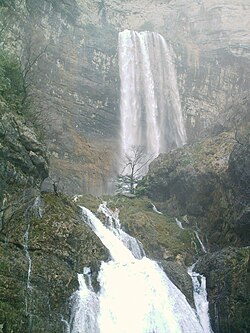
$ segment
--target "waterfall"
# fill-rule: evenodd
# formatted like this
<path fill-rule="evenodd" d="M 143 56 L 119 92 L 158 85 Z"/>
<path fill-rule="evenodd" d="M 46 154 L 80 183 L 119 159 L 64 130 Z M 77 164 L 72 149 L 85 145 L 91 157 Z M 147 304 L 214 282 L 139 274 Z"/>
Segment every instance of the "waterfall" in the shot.
<path fill-rule="evenodd" d="M 108 333 L 112 332 L 121 333 L 207 333 L 202 327 L 195 312 L 188 303 L 185 297 L 180 291 L 169 279 L 157 263 L 142 255 L 138 259 L 133 253 L 133 249 L 129 250 L 126 237 L 132 237 L 123 232 L 124 237 L 120 237 L 121 233 L 117 211 L 113 212 L 107 208 L 105 203 L 98 208 L 109 219 L 107 228 L 92 212 L 81 206 L 85 221 L 108 249 L 112 259 L 108 262 L 103 262 L 98 276 L 100 287 L 99 293 L 95 293 L 90 283 L 86 283 L 86 273 L 90 275 L 90 269 L 85 269 L 83 274 L 78 274 L 79 289 L 74 296 L 71 323 L 71 333 Z M 136 240 L 131 244 L 135 245 Z"/>
<path fill-rule="evenodd" d="M 32 261 L 29 253 L 28 246 L 29 238 L 29 234 L 30 224 L 28 224 L 27 228 L 24 235 L 24 242 L 23 246 L 26 258 L 27 258 L 28 264 L 27 281 L 27 289 L 31 289 L 32 288 L 30 280 L 31 276 L 32 268 Z"/>
<path fill-rule="evenodd" d="M 203 328 L 204 332 L 209 333 L 213 333 L 212 329 L 210 325 L 209 316 L 209 305 L 207 300 L 206 283 L 206 278 L 198 273 L 194 272 L 193 269 L 195 265 L 195 264 L 188 269 L 188 273 L 192 279 L 194 300 L 198 316 L 199 316 L 200 322 Z"/>
<path fill-rule="evenodd" d="M 99 333 L 98 323 L 97 321 L 99 310 L 99 302 L 98 297 L 93 290 L 92 285 L 87 286 L 85 279 L 85 274 L 78 274 L 79 290 L 72 296 L 73 308 L 71 322 L 71 327 L 74 327 L 72 332 L 77 333 Z"/>
<path fill-rule="evenodd" d="M 131 148 L 141 146 L 145 147 L 147 155 L 157 157 L 159 153 L 168 151 L 184 144 L 186 140 L 186 136 L 177 81 L 176 72 L 173 60 L 174 53 L 171 47 L 160 34 L 153 32 L 138 32 L 127 30 L 119 33 L 119 63 L 121 87 L 120 92 L 121 149 L 121 156 L 129 156 Z"/>
<path fill-rule="evenodd" d="M 139 241 L 132 237 L 122 230 L 118 216 L 119 211 L 115 209 L 115 212 L 113 212 L 107 207 L 107 203 L 105 201 L 104 203 L 100 205 L 98 211 L 102 212 L 105 215 L 108 222 L 108 227 L 122 242 L 127 248 L 131 251 L 135 258 L 140 259 L 144 256 L 145 256 L 145 253 L 141 243 Z"/>
<path fill-rule="evenodd" d="M 201 247 L 203 252 L 206 253 L 207 253 L 207 251 L 202 241 L 201 240 L 197 231 L 194 231 L 196 237 Z"/>
<path fill-rule="evenodd" d="M 184 227 L 182 226 L 182 222 L 180 221 L 176 218 L 175 219 L 176 223 L 179 228 L 183 230 L 184 230 Z"/>
<path fill-rule="evenodd" d="M 158 214 L 162 215 L 162 212 L 159 211 L 153 203 L 151 203 L 152 205 L 153 211 L 157 213 Z"/>

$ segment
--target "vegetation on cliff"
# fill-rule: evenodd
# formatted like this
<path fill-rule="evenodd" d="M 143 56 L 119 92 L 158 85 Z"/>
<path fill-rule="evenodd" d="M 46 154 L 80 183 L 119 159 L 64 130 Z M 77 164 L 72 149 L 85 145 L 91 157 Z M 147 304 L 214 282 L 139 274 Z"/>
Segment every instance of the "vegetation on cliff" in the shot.
<path fill-rule="evenodd" d="M 0 92 L 1 104 L 5 103 L 8 105 L 9 109 L 18 112 L 22 111 L 24 96 L 25 98 L 25 91 L 23 83 L 23 75 L 22 71 L 21 66 L 17 59 L 6 51 L 0 50 Z"/>

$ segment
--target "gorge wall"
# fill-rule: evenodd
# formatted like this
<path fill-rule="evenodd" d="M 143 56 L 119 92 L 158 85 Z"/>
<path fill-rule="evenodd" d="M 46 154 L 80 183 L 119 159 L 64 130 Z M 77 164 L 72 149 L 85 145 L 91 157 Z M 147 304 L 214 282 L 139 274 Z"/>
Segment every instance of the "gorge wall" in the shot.
<path fill-rule="evenodd" d="M 96 277 L 101 260 L 108 260 L 108 252 L 87 226 L 83 225 L 76 206 L 66 197 L 46 187 L 53 184 L 44 182 L 40 193 L 41 182 L 50 175 L 58 190 L 72 194 L 84 192 L 99 194 L 109 191 L 109 181 L 115 173 L 120 139 L 118 44 L 118 33 L 124 29 L 149 30 L 161 33 L 174 49 L 180 95 L 189 143 L 193 144 L 161 156 L 151 164 L 149 173 L 142 184 L 141 191 L 149 195 L 150 199 L 112 198 L 111 203 L 120 209 L 124 227 L 144 244 L 147 254 L 160 261 L 171 278 L 184 292 L 192 304 L 191 282 L 185 268 L 202 254 L 192 229 L 197 229 L 205 245 L 211 252 L 202 257 L 196 268 L 207 277 L 210 308 L 215 332 L 247 332 L 249 327 L 249 247 L 249 126 L 239 132 L 240 125 L 249 119 L 249 53 L 250 39 L 248 20 L 250 9 L 249 0 L 220 1 L 184 0 L 161 1 L 133 0 L 63 0 L 1 0 L 0 5 L 0 42 L 3 49 L 18 56 L 22 64 L 26 82 L 27 96 L 31 103 L 32 115 L 27 118 L 12 109 L 13 105 L 0 98 L 0 212 L 1 290 L 3 294 L 0 304 L 0 332 L 22 332 L 26 330 L 38 332 L 59 332 L 68 330 L 66 319 L 70 318 L 68 300 L 77 287 L 77 275 L 84 266 L 89 266 Z M 83 204 L 96 211 L 95 199 L 83 197 Z M 43 133 L 42 139 L 30 125 L 29 117 Z M 176 216 L 182 221 L 186 230 L 179 229 L 174 221 Z M 153 212 L 151 199 L 164 214 Z M 221 132 L 230 127 L 233 131 Z"/>
<path fill-rule="evenodd" d="M 28 69 L 27 78 L 32 85 L 31 93 L 35 100 L 36 115 L 40 119 L 46 133 L 46 140 L 50 153 L 51 175 L 56 179 L 60 179 L 60 184 L 67 193 L 90 192 L 97 194 L 109 191 L 109 181 L 116 172 L 116 159 L 119 148 L 119 77 L 117 53 L 118 32 L 126 29 L 155 31 L 161 33 L 170 43 L 175 51 L 180 95 L 189 141 L 218 132 L 235 122 L 234 113 L 242 120 L 246 115 L 246 104 L 249 88 L 249 48 L 250 42 L 248 21 L 250 6 L 247 0 L 233 1 L 225 0 L 219 4 L 215 1 L 178 0 L 170 1 L 113 1 L 109 0 L 41 1 L 13 1 L 11 5 L 1 5 L 1 15 L 4 27 L 1 36 L 3 46 L 19 54 L 24 65 Z"/>

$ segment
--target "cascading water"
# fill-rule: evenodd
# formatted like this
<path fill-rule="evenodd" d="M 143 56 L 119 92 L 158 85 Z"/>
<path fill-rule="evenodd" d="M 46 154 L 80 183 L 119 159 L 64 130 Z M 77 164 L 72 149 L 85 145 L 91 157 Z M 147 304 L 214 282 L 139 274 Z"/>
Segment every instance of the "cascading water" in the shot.
<path fill-rule="evenodd" d="M 157 213 L 158 214 L 162 215 L 162 212 L 159 211 L 154 204 L 150 203 L 152 204 L 153 211 Z"/>
<path fill-rule="evenodd" d="M 207 253 L 207 251 L 202 241 L 201 240 L 197 231 L 194 231 L 196 237 L 201 247 L 203 252 L 206 253 Z"/>
<path fill-rule="evenodd" d="M 24 244 L 23 246 L 26 258 L 27 258 L 28 264 L 27 281 L 27 289 L 32 289 L 30 281 L 32 268 L 32 261 L 29 253 L 28 246 L 29 238 L 29 234 L 30 224 L 28 224 L 27 228 L 24 235 Z"/>
<path fill-rule="evenodd" d="M 129 156 L 132 147 L 144 146 L 149 156 L 157 157 L 159 153 L 168 151 L 184 144 L 186 140 L 186 136 L 177 82 L 176 72 L 173 60 L 173 51 L 160 34 L 153 32 L 138 32 L 126 30 L 119 34 L 119 61 L 121 88 L 120 97 L 121 139 L 121 156 Z"/>
<path fill-rule="evenodd" d="M 131 243 L 133 248 L 128 249 L 126 239 L 125 246 L 123 242 L 126 237 L 133 238 L 125 233 L 121 236 L 120 227 L 117 223 L 118 219 L 104 204 L 98 209 L 103 212 L 108 219 L 113 220 L 113 224 L 110 223 L 107 229 L 98 218 L 86 208 L 81 207 L 85 220 L 107 248 L 109 249 L 112 260 L 102 263 L 98 278 L 100 285 L 100 291 L 96 295 L 91 286 L 86 284 L 85 274 L 79 274 L 78 278 L 80 287 L 78 292 L 74 295 L 75 299 L 72 312 L 71 327 L 71 333 L 165 333 L 207 333 L 202 327 L 196 314 L 178 288 L 174 286 L 156 262 L 150 260 L 143 255 L 137 257 L 136 240 Z"/>
<path fill-rule="evenodd" d="M 193 271 L 195 264 L 188 269 L 188 273 L 192 279 L 194 300 L 198 316 L 199 316 L 200 322 L 204 330 L 204 332 L 209 333 L 213 333 L 212 329 L 210 325 L 209 316 L 209 305 L 207 300 L 206 283 L 206 278 L 202 275 Z"/>
<path fill-rule="evenodd" d="M 107 203 L 105 201 L 104 203 L 100 205 L 98 211 L 102 212 L 106 217 L 108 223 L 108 227 L 122 242 L 133 254 L 135 258 L 140 259 L 144 256 L 145 256 L 145 253 L 142 246 L 136 239 L 132 237 L 122 230 L 118 216 L 119 211 L 115 209 L 115 212 L 113 212 L 107 207 Z"/>
<path fill-rule="evenodd" d="M 25 300 L 25 307 L 26 315 L 28 319 L 28 333 L 32 332 L 33 320 L 34 314 L 33 316 L 32 309 L 33 288 L 32 285 L 31 281 L 32 273 L 32 259 L 29 250 L 29 236 L 31 225 L 30 221 L 32 217 L 41 218 L 43 217 L 43 212 L 42 207 L 43 205 L 42 200 L 40 196 L 39 196 L 37 197 L 36 197 L 32 205 L 28 206 L 28 207 L 25 212 L 25 217 L 28 223 L 27 226 L 26 230 L 23 237 L 24 241 L 23 246 L 24 251 L 28 264 L 26 289 Z"/>
<path fill-rule="evenodd" d="M 175 218 L 177 226 L 181 229 L 184 230 L 183 225 L 182 227 L 182 222 L 177 219 L 178 218 Z"/>

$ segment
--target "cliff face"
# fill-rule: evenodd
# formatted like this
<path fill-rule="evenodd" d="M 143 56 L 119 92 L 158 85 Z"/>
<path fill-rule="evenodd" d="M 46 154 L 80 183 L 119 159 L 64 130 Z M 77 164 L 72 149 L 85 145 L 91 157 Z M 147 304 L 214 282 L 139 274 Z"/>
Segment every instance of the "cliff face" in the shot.
<path fill-rule="evenodd" d="M 124 4 L 120 1 L 106 1 L 108 16 L 115 25 L 118 21 L 122 29 L 126 28 L 138 30 L 148 30 L 160 32 L 173 46 L 176 54 L 176 62 L 183 110 L 186 120 L 186 126 L 189 140 L 194 140 L 218 131 L 220 127 L 228 127 L 232 116 L 235 112 L 247 112 L 242 103 L 249 90 L 249 78 L 250 44 L 248 19 L 250 14 L 250 6 L 248 0 L 236 1 L 225 0 L 219 3 L 213 0 L 205 1 L 197 1 L 193 0 L 187 1 L 178 0 L 168 1 L 148 1 L 128 1 Z"/>
<path fill-rule="evenodd" d="M 207 276 L 209 297 L 215 331 L 226 332 L 232 330 L 246 332 L 249 299 L 237 287 L 238 280 L 243 291 L 247 291 L 249 253 L 247 248 L 249 228 L 249 142 L 246 135 L 238 136 L 238 124 L 248 121 L 249 61 L 249 0 L 239 0 L 208 1 L 110 0 L 36 0 L 16 1 L 0 1 L 1 47 L 19 56 L 23 67 L 28 97 L 33 101 L 33 116 L 40 122 L 50 154 L 50 175 L 62 190 L 69 193 L 90 192 L 97 194 L 109 191 L 109 180 L 116 171 L 116 159 L 119 149 L 119 75 L 117 53 L 118 32 L 124 29 L 149 30 L 160 32 L 172 45 L 175 51 L 180 93 L 189 142 L 215 134 L 233 126 L 235 133 L 226 132 L 158 158 L 152 165 L 143 186 L 161 210 L 178 217 L 193 226 L 197 225 L 206 246 L 218 252 L 204 256 L 196 268 Z M 10 107 L 0 98 L 0 172 L 1 230 L 0 234 L 1 266 L 1 284 L 4 296 L 0 302 L 0 332 L 22 332 L 28 329 L 35 332 L 61 332 L 67 329 L 64 319 L 69 318 L 68 298 L 77 287 L 76 275 L 89 265 L 96 276 L 100 261 L 108 259 L 107 251 L 89 229 L 83 225 L 75 206 L 65 196 L 40 193 L 39 185 L 49 175 L 47 151 L 21 114 L 11 112 Z M 155 217 L 149 202 L 132 204 L 122 198 L 118 203 L 125 221 L 123 226 L 141 240 L 150 256 L 161 261 L 170 276 L 192 301 L 190 281 L 185 271 L 195 253 L 192 244 L 196 244 L 191 231 L 178 229 L 173 218 Z M 220 320 L 216 318 L 218 306 L 220 311 Z M 224 250 L 229 244 L 236 249 Z M 221 284 L 227 277 L 229 282 Z M 225 299 L 220 298 L 221 291 Z"/>
<path fill-rule="evenodd" d="M 1 16 L 7 18 L 8 23 L 2 34 L 4 47 L 15 49 L 22 57 L 22 61 L 29 69 L 27 77 L 32 85 L 32 93 L 36 98 L 38 113 L 42 115 L 46 129 L 47 142 L 51 155 L 51 172 L 54 177 L 60 178 L 65 190 L 71 193 L 86 192 L 101 193 L 109 190 L 109 180 L 116 170 L 116 158 L 119 148 L 119 76 L 117 54 L 118 32 L 124 29 L 149 30 L 160 32 L 172 45 L 175 51 L 181 99 L 189 140 L 193 140 L 206 135 L 217 132 L 231 124 L 234 113 L 241 113 L 241 119 L 246 111 L 244 100 L 249 89 L 249 27 L 247 23 L 250 7 L 247 0 L 235 1 L 224 1 L 219 5 L 214 1 L 184 1 L 180 0 L 168 1 L 92 1 L 31 1 L 27 0 L 15 9 L 8 7 L 1 7 Z"/>
<path fill-rule="evenodd" d="M 1 176 L 0 181 L 1 185 L 0 190 L 0 199 L 7 201 L 8 196 L 28 187 L 34 187 L 42 182 L 42 180 L 48 176 L 48 157 L 45 149 L 33 131 L 28 127 L 25 124 L 22 117 L 16 117 L 9 113 L 5 113 L 1 115 L 0 138 L 0 160 Z"/>
<path fill-rule="evenodd" d="M 117 150 L 115 138 L 118 130 L 118 73 L 116 52 L 117 44 L 117 35 L 113 27 L 107 24 L 103 24 L 99 11 L 99 4 L 93 1 L 66 2 L 54 1 L 26 1 L 20 6 L 17 1 L 15 6 L 0 7 L 2 17 L 7 16 L 8 24 L 2 33 L 3 44 L 5 48 L 20 55 L 26 75 L 27 81 L 30 85 L 29 91 L 36 106 L 36 111 L 46 132 L 46 142 L 51 155 L 51 174 L 56 179 L 60 178 L 65 190 L 72 193 L 92 191 L 96 194 L 107 190 L 107 178 L 113 172 L 112 158 Z"/>
<path fill-rule="evenodd" d="M 238 129 L 237 133 L 224 132 L 217 136 L 188 145 L 164 155 L 160 155 L 156 160 L 151 163 L 149 172 L 140 185 L 152 200 L 157 200 L 157 205 L 161 211 L 178 217 L 186 229 L 193 228 L 198 232 L 208 253 L 201 257 L 196 265 L 195 270 L 205 275 L 207 279 L 207 287 L 210 313 L 214 332 L 226 333 L 231 331 L 244 333 L 248 331 L 250 325 L 246 315 L 249 311 L 249 235 L 250 228 L 249 221 L 249 186 L 250 154 L 249 127 Z"/>

